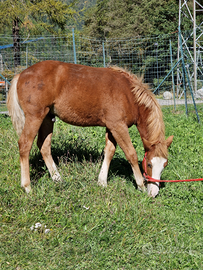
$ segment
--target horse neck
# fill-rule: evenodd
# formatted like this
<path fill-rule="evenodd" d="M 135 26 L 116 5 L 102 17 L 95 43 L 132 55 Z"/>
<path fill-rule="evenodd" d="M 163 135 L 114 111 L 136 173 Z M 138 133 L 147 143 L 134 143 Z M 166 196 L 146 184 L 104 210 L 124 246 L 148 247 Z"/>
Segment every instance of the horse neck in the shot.
<path fill-rule="evenodd" d="M 162 116 L 158 110 L 157 113 L 156 113 L 150 109 L 143 106 L 140 106 L 139 111 L 137 122 L 137 128 L 140 134 L 141 138 L 143 138 L 150 142 L 152 144 L 162 143 L 165 142 L 165 130 L 163 121 Z"/>

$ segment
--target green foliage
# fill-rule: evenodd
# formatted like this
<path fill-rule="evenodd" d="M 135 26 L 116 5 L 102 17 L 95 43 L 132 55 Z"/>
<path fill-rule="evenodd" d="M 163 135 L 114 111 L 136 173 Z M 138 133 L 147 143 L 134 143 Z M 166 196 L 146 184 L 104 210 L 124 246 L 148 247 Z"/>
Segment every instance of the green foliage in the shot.
<path fill-rule="evenodd" d="M 111 0 L 101 0 L 97 1 L 97 5 L 92 8 L 88 11 L 86 15 L 85 26 L 85 32 L 89 35 L 100 38 L 122 38 L 133 37 L 139 35 L 147 35 L 169 33 L 177 30 L 178 22 L 178 5 L 177 1 L 173 0 L 168 1 L 158 0 L 131 1 Z"/>
<path fill-rule="evenodd" d="M 13 26 L 13 21 L 18 20 L 21 31 L 21 35 L 32 34 L 40 34 L 44 32 L 55 33 L 60 33 L 60 30 L 64 30 L 66 25 L 72 20 L 76 19 L 78 14 L 74 8 L 75 0 L 72 1 L 68 4 L 64 3 L 64 1 L 49 0 L 37 1 L 24 1 L 6 0 L 0 2 L 0 28 L 2 34 L 7 32 L 11 35 L 11 30 Z"/>
<path fill-rule="evenodd" d="M 20 186 L 20 170 L 17 137 L 11 125 L 10 117 L 0 115 L 0 122 L 0 238 L 0 269 L 7 269 L 110 269 L 202 269 L 203 232 L 202 227 L 203 203 L 203 182 L 183 183 L 166 183 L 160 190 L 159 196 L 153 199 L 135 189 L 131 168 L 119 146 L 111 165 L 107 188 L 97 187 L 97 179 L 102 160 L 101 153 L 105 143 L 105 129 L 100 127 L 88 128 L 73 127 L 57 120 L 55 126 L 52 147 L 53 155 L 58 164 L 59 170 L 63 178 L 63 183 L 54 183 L 50 178 L 35 143 L 30 155 L 32 184 L 33 189 L 31 195 L 26 195 Z M 169 163 L 163 173 L 162 179 L 178 179 L 202 177 L 203 165 L 203 148 L 202 125 L 198 125 L 191 105 L 189 117 L 185 116 L 184 107 L 178 107 L 176 113 L 169 108 L 163 108 L 164 119 L 166 127 L 166 136 L 174 134 L 174 140 L 169 150 Z M 129 129 L 132 141 L 137 151 L 140 163 L 144 154 L 142 143 L 135 126 Z M 51 231 L 45 235 L 43 230 L 33 231 L 29 228 L 37 222 L 46 225 Z M 201 119 L 203 119 L 203 109 L 200 105 L 198 109 Z"/>
<path fill-rule="evenodd" d="M 173 0 L 166 1 L 164 0 L 138 0 L 134 1 L 110 0 L 99 0 L 96 5 L 87 10 L 84 30 L 86 34 L 91 36 L 104 39 L 107 38 L 126 38 L 144 35 L 156 35 L 172 33 L 178 30 L 179 6 L 179 1 Z M 188 19 L 182 21 L 182 30 L 188 30 L 191 25 Z M 197 24 L 202 23 L 202 14 L 197 17 Z M 192 6 L 189 5 L 191 9 L 192 11 Z"/>

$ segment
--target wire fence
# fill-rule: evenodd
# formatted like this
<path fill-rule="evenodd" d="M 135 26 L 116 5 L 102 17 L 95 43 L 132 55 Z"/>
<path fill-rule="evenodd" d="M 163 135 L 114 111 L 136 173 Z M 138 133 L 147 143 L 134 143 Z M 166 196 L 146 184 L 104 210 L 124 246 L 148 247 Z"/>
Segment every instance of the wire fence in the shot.
<path fill-rule="evenodd" d="M 178 61 L 180 57 L 180 48 L 178 36 L 178 32 L 162 36 L 146 37 L 139 37 L 127 39 L 110 39 L 102 40 L 87 38 L 73 31 L 65 36 L 49 36 L 22 38 L 20 45 L 20 52 L 17 57 L 19 65 L 15 66 L 16 53 L 13 46 L 13 37 L 0 36 L 0 100 L 1 104 L 0 108 L 1 112 L 5 110 L 5 102 L 8 85 L 15 74 L 40 61 L 49 59 L 98 67 L 106 67 L 109 65 L 116 65 L 127 69 L 135 74 L 143 76 L 146 83 L 150 84 L 151 89 L 153 90 L 162 104 L 167 105 L 178 103 L 184 103 L 183 95 L 184 89 L 182 81 L 185 75 L 182 71 L 181 65 Z M 191 54 L 192 44 L 189 48 L 183 45 L 184 57 L 186 64 L 186 68 L 189 75 L 193 74 L 193 65 L 191 57 L 187 56 Z M 202 52 L 199 48 L 198 55 L 198 60 L 200 63 L 198 71 L 198 88 L 203 87 L 203 77 L 201 71 L 202 60 L 201 56 Z M 187 98 L 191 99 L 191 93 L 188 88 L 188 83 L 186 84 L 187 92 Z M 192 76 L 190 76 L 191 85 L 193 90 L 193 85 Z M 176 68 L 172 69 L 176 64 Z"/>

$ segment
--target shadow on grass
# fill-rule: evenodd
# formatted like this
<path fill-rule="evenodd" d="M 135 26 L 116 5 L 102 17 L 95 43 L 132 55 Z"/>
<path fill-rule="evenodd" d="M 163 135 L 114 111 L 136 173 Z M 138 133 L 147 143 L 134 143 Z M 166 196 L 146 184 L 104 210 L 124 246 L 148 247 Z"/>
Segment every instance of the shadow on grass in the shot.
<path fill-rule="evenodd" d="M 91 149 L 85 144 L 81 145 L 77 145 L 68 143 L 64 143 L 63 148 L 52 146 L 52 155 L 54 160 L 57 165 L 59 164 L 59 160 L 63 157 L 71 162 L 83 162 L 85 159 L 87 162 L 91 162 L 95 163 L 98 162 L 103 161 L 103 152 L 101 153 L 96 149 Z M 125 158 L 119 157 L 114 156 L 111 162 L 108 177 L 108 181 L 112 175 L 123 177 L 128 181 L 132 182 L 137 189 L 137 186 L 133 174 L 132 169 L 129 163 Z M 44 174 L 48 172 L 48 170 L 45 164 L 41 155 L 40 151 L 38 150 L 30 156 L 30 162 L 31 172 L 30 172 L 33 186 L 37 184 L 39 178 L 43 177 Z M 141 172 L 142 170 L 141 161 L 139 165 Z M 96 175 L 96 170 L 95 173 Z"/>

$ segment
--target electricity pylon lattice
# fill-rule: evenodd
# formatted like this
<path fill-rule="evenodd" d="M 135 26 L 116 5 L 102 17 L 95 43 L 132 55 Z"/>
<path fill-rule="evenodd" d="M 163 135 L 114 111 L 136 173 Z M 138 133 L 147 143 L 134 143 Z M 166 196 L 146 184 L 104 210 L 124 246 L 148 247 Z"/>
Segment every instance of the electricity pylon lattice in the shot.
<path fill-rule="evenodd" d="M 198 25 L 196 22 L 196 18 L 197 14 L 203 14 L 203 4 L 201 4 L 195 0 L 191 1 L 187 0 L 179 0 L 179 29 L 183 30 L 182 29 L 182 24 L 189 26 L 187 31 L 181 31 L 182 39 L 182 44 L 185 63 L 193 91 L 196 94 L 198 88 L 203 87 L 203 61 L 202 57 L 203 49 L 203 19 Z M 182 85 L 183 78 L 183 74 L 181 73 L 181 69 L 178 68 L 177 73 L 177 96 L 182 96 L 182 93 L 180 93 L 180 85 Z M 178 60 L 180 56 L 180 43 L 178 43 Z"/>

